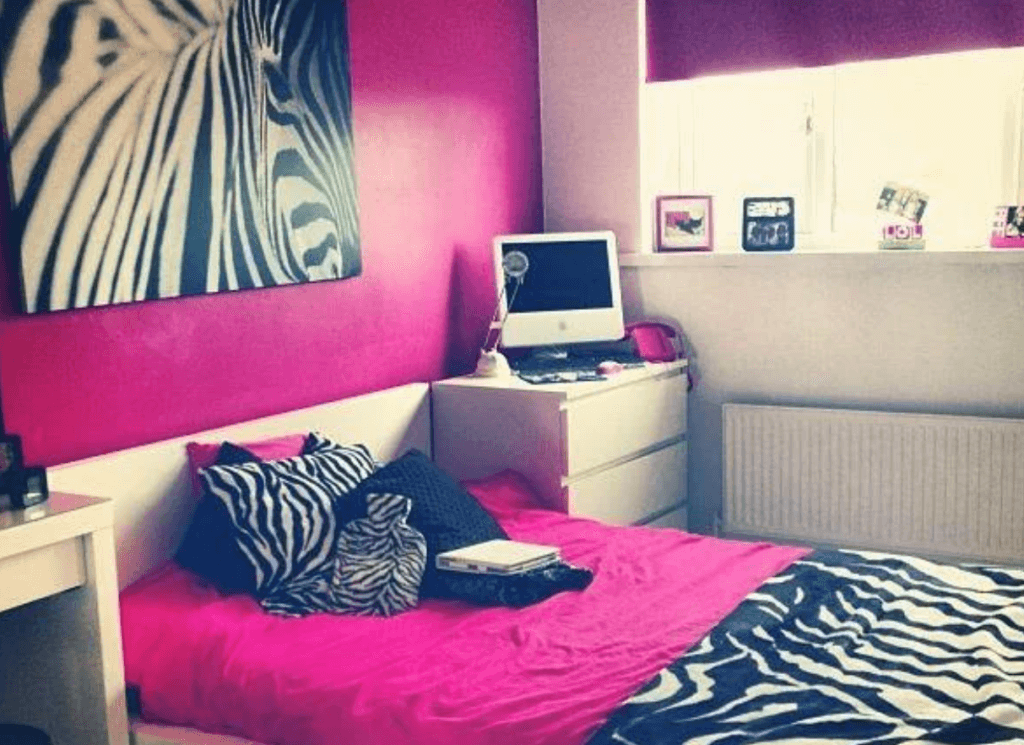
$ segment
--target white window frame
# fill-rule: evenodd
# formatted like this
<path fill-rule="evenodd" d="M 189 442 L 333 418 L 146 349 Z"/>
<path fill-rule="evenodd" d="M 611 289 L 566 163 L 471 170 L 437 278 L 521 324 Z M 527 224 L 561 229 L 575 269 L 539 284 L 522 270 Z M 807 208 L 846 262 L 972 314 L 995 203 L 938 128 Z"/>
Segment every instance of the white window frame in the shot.
<path fill-rule="evenodd" d="M 807 77 L 808 97 L 802 112 L 794 112 L 794 127 L 802 120 L 807 137 L 803 198 L 797 201 L 797 251 L 801 253 L 840 253 L 877 251 L 876 242 L 837 233 L 837 179 L 836 107 L 838 79 L 844 65 L 808 70 L 779 71 L 768 75 L 797 75 Z M 715 78 L 696 81 L 641 84 L 640 98 L 640 157 L 642 213 L 641 218 L 642 251 L 653 251 L 656 232 L 654 209 L 655 198 L 662 194 L 706 194 L 694 180 L 695 162 L 695 129 L 693 117 L 700 116 L 694 101 L 700 85 L 715 85 Z M 1001 179 L 1000 190 L 1007 203 L 1024 203 L 1024 50 L 1002 50 L 1009 54 L 1019 54 L 1022 70 L 1019 87 L 1007 100 L 1007 116 L 1013 119 L 1005 146 L 1006 157 L 1015 162 L 996 177 Z M 715 252 L 742 253 L 739 243 L 739 227 L 715 222 Z M 986 250 L 988 246 L 945 244 L 939 237 L 934 247 L 947 250 Z"/>

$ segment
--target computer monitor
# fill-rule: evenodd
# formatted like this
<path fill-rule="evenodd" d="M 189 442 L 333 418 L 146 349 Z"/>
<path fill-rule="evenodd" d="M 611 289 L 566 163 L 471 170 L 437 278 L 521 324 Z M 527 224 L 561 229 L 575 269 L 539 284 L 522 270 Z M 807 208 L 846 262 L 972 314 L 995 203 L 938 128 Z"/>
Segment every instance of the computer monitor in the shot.
<path fill-rule="evenodd" d="M 494 260 L 502 315 L 505 319 L 501 334 L 501 344 L 505 347 L 534 347 L 561 346 L 578 343 L 620 340 L 624 334 L 616 239 L 611 231 L 531 234 L 497 236 L 494 240 Z M 529 263 L 521 282 L 507 276 L 503 268 L 505 257 L 514 250 L 525 254 Z"/>

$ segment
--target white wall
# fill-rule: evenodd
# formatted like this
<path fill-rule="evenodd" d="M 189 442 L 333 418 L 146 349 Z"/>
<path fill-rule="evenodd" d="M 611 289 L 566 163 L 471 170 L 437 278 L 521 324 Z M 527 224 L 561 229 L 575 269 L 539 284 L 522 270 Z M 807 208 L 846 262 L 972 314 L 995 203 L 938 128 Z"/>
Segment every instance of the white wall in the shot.
<path fill-rule="evenodd" d="M 624 262 L 622 283 L 627 317 L 668 316 L 680 322 L 697 352 L 701 382 L 691 396 L 689 488 L 693 529 L 708 530 L 721 502 L 721 404 L 727 401 L 812 404 L 923 412 L 1024 416 L 1024 260 L 1004 260 L 987 253 L 973 258 L 934 254 L 882 255 L 679 256 L 662 263 Z M 546 226 L 547 230 L 612 227 L 626 252 L 640 246 L 639 147 L 639 7 L 620 0 L 539 0 Z"/>
<path fill-rule="evenodd" d="M 639 151 L 639 9 L 636 3 L 620 0 L 538 0 L 542 145 L 545 228 L 549 231 L 613 229 L 622 250 L 638 250 L 640 233 L 637 217 L 640 184 Z"/>
<path fill-rule="evenodd" d="M 887 410 L 1024 417 L 1024 262 L 990 262 L 981 257 L 958 261 L 937 255 L 786 256 L 738 257 L 730 264 L 693 261 L 670 267 L 628 267 L 623 270 L 624 301 L 629 319 L 651 315 L 671 317 L 681 324 L 697 353 L 696 367 L 702 379 L 691 395 L 689 412 L 691 529 L 709 531 L 721 502 L 721 403 L 732 401 L 781 404 L 821 404 Z"/>

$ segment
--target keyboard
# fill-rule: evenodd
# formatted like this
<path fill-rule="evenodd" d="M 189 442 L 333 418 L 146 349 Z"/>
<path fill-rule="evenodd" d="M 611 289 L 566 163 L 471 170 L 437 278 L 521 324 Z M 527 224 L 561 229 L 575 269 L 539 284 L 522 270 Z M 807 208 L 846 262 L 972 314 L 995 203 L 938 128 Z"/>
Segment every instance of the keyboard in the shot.
<path fill-rule="evenodd" d="M 597 366 L 604 361 L 612 361 L 620 363 L 625 367 L 639 367 L 645 364 L 644 360 L 631 352 L 609 350 L 599 354 L 589 353 L 571 353 L 564 357 L 529 356 L 516 360 L 510 360 L 510 365 L 515 373 L 521 378 L 531 383 L 570 382 L 592 380 L 601 380 L 605 377 L 597 372 Z"/>

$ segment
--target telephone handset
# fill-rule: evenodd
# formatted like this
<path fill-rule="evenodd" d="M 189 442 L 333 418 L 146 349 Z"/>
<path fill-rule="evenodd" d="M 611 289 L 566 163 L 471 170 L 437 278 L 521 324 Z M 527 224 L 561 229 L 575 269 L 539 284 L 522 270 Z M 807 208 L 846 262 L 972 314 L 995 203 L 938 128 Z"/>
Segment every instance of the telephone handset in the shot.
<path fill-rule="evenodd" d="M 676 360 L 679 356 L 679 351 L 672 340 L 679 338 L 676 330 L 667 324 L 654 321 L 641 321 L 625 325 L 626 336 L 632 339 L 637 354 L 647 362 L 666 362 Z"/>

